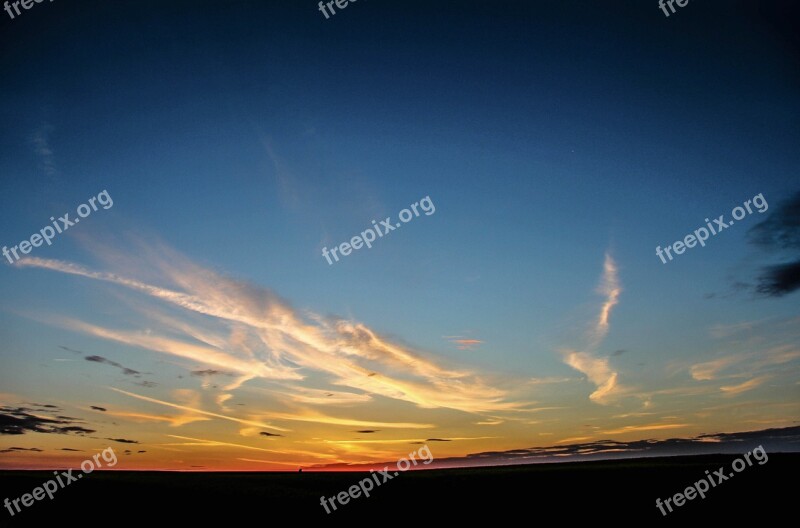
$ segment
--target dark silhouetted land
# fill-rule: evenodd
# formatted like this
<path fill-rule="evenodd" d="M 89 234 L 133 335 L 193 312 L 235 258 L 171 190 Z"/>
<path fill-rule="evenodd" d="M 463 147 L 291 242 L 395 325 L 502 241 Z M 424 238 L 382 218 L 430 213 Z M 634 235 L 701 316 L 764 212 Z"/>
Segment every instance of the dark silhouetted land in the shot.
<path fill-rule="evenodd" d="M 695 498 L 664 518 L 654 504 L 658 497 L 665 500 L 722 466 L 728 474 L 735 456 L 721 455 L 562 463 L 407 472 L 374 489 L 370 498 L 358 497 L 328 516 L 320 504 L 320 496 L 330 497 L 357 483 L 366 474 L 350 472 L 246 473 L 96 472 L 58 492 L 53 500 L 38 501 L 12 519 L 5 508 L 0 512 L 0 525 L 25 526 L 42 521 L 67 521 L 86 526 L 114 526 L 116 518 L 136 522 L 159 522 L 163 519 L 236 522 L 249 520 L 267 526 L 290 521 L 313 520 L 331 521 L 356 520 L 379 522 L 385 517 L 404 522 L 493 519 L 500 525 L 509 524 L 509 514 L 536 524 L 540 514 L 567 521 L 607 519 L 607 523 L 634 522 L 644 526 L 661 521 L 683 523 L 692 520 L 739 520 L 744 512 L 768 522 L 793 513 L 800 454 L 770 453 L 767 464 L 751 466 L 709 491 L 705 499 Z M 48 471 L 1 471 L 0 476 L 0 498 L 16 498 L 38 486 L 53 475 Z"/>

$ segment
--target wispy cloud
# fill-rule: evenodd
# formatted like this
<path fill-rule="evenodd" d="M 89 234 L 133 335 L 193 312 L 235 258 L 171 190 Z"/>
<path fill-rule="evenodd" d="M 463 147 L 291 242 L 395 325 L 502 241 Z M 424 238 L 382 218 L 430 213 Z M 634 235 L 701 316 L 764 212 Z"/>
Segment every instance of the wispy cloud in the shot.
<path fill-rule="evenodd" d="M 372 401 L 372 396 L 366 393 L 357 393 L 335 390 L 327 390 L 301 387 L 294 383 L 284 391 L 277 390 L 253 389 L 278 395 L 286 401 L 302 404 L 323 405 L 334 405 L 339 406 L 360 404 Z"/>
<path fill-rule="evenodd" d="M 33 135 L 32 140 L 36 154 L 40 157 L 42 169 L 47 175 L 52 176 L 58 173 L 55 163 L 53 151 L 50 146 L 50 136 L 54 129 L 52 125 L 45 123 Z"/>
<path fill-rule="evenodd" d="M 169 446 L 188 446 L 211 447 L 232 447 L 250 450 L 254 450 L 279 454 L 297 455 L 314 458 L 325 459 L 329 460 L 338 458 L 336 454 L 323 453 L 300 450 L 285 449 L 275 450 L 254 446 L 207 439 L 201 439 L 176 435 L 166 435 L 169 437 L 185 441 L 183 442 L 162 444 Z"/>
<path fill-rule="evenodd" d="M 308 410 L 300 413 L 268 413 L 263 416 L 273 419 L 307 422 L 335 425 L 362 427 L 391 428 L 416 429 L 431 428 L 435 426 L 432 424 L 401 422 L 392 422 L 372 421 L 328 416 L 311 410 Z"/>
<path fill-rule="evenodd" d="M 575 381 L 575 378 L 563 377 L 558 377 L 553 376 L 549 377 L 538 377 L 532 378 L 527 382 L 532 385 L 539 385 L 560 383 L 572 381 Z"/>
<path fill-rule="evenodd" d="M 463 337 L 461 336 L 444 336 L 444 338 L 451 342 L 455 344 L 459 350 L 473 350 L 484 342 L 481 340 Z"/>
<path fill-rule="evenodd" d="M 603 404 L 608 403 L 615 394 L 619 392 L 618 373 L 612 369 L 608 357 L 596 357 L 596 349 L 602 342 L 609 330 L 611 311 L 618 302 L 621 289 L 617 274 L 617 266 L 610 254 L 606 254 L 604 262 L 602 277 L 597 291 L 605 297 L 601 306 L 599 316 L 590 332 L 588 349 L 584 351 L 566 350 L 562 353 L 564 362 L 571 367 L 585 374 L 588 378 L 597 388 L 590 396 L 591 401 Z"/>
<path fill-rule="evenodd" d="M 103 363 L 119 368 L 123 374 L 128 375 L 132 375 L 136 376 L 142 374 L 135 370 L 126 367 L 114 361 L 108 359 L 104 357 L 95 355 L 87 356 L 84 359 L 91 362 Z"/>
<path fill-rule="evenodd" d="M 369 439 L 347 440 L 326 440 L 323 442 L 330 444 L 415 444 L 429 442 L 442 442 L 461 441 L 472 440 L 493 439 L 498 437 L 492 436 L 482 436 L 480 437 L 455 437 L 447 439 L 433 438 L 414 438 L 392 439 Z"/>
<path fill-rule="evenodd" d="M 763 323 L 763 319 L 759 321 L 746 321 L 730 324 L 716 324 L 709 328 L 709 334 L 713 337 L 718 339 L 722 338 L 726 338 L 744 331 L 751 331 L 759 325 Z"/>
<path fill-rule="evenodd" d="M 137 258 L 147 258 L 142 268 L 160 273 L 163 282 L 173 283 L 175 288 L 160 287 L 114 273 L 93 271 L 81 266 L 63 261 L 32 258 L 20 260 L 17 265 L 51 270 L 123 286 L 184 310 L 182 319 L 160 317 L 164 334 L 105 328 L 80 321 L 61 319 L 63 326 L 99 337 L 189 359 L 210 367 L 242 375 L 231 389 L 250 379 L 301 380 L 311 371 L 324 372 L 331 384 L 350 387 L 361 392 L 413 403 L 422 408 L 448 408 L 470 412 L 496 411 L 516 408 L 519 404 L 504 401 L 505 391 L 491 387 L 472 372 L 444 367 L 426 354 L 407 346 L 387 340 L 365 325 L 354 321 L 299 312 L 269 290 L 231 279 L 195 265 L 168 248 L 143 246 L 133 255 L 121 255 L 115 252 L 101 255 L 111 262 L 129 262 Z M 154 307 L 146 312 L 151 317 L 159 312 Z M 192 320 L 198 316 L 211 317 L 203 321 Z M 176 333 L 185 335 L 184 340 L 174 337 Z M 309 396 L 300 394 L 298 401 Z"/>
<path fill-rule="evenodd" d="M 742 356 L 729 356 L 697 364 L 690 366 L 690 373 L 693 379 L 700 381 L 705 380 L 711 380 L 715 378 L 720 371 L 732 365 L 742 361 Z"/>
<path fill-rule="evenodd" d="M 596 385 L 597 389 L 590 394 L 590 399 L 598 403 L 605 403 L 613 393 L 617 387 L 617 373 L 610 368 L 608 358 L 597 358 L 590 354 L 585 352 L 576 352 L 567 352 L 564 356 L 565 363 L 575 369 L 585 374 L 592 383 Z"/>
<path fill-rule="evenodd" d="M 592 439 L 594 437 L 590 436 L 582 436 L 578 437 L 574 437 L 566 438 L 560 441 L 557 441 L 556 444 L 561 444 L 577 442 L 581 442 Z"/>
<path fill-rule="evenodd" d="M 111 411 L 107 414 L 135 422 L 143 423 L 150 422 L 162 422 L 167 423 L 171 426 L 176 427 L 199 421 L 207 421 L 212 419 L 192 412 L 179 415 L 161 415 L 129 411 Z"/>
<path fill-rule="evenodd" d="M 730 371 L 732 367 L 737 366 L 739 371 L 732 374 L 738 376 L 752 376 L 756 373 L 768 367 L 789 363 L 800 359 L 800 348 L 792 344 L 785 344 L 772 347 L 765 350 L 758 350 L 747 353 L 732 354 L 690 366 L 689 370 L 693 379 L 700 381 L 714 380 L 723 377 L 731 377 Z M 724 372 L 728 372 L 727 376 L 723 376 Z"/>
<path fill-rule="evenodd" d="M 601 282 L 598 287 L 597 292 L 604 296 L 605 300 L 602 305 L 594 330 L 594 339 L 593 346 L 598 346 L 608 333 L 610 322 L 611 311 L 618 302 L 622 290 L 618 278 L 618 273 L 616 264 L 610 254 L 605 255 L 603 274 Z"/>
<path fill-rule="evenodd" d="M 295 468 L 302 466 L 308 462 L 301 462 L 300 461 L 288 462 L 269 460 L 258 459 L 242 458 L 237 458 L 236 460 L 247 462 L 263 464 L 268 464 L 289 466 Z"/>
<path fill-rule="evenodd" d="M 620 434 L 647 431 L 657 431 L 683 428 L 689 426 L 689 424 L 683 423 L 665 423 L 661 424 L 654 424 L 632 425 L 626 426 L 619 428 L 603 431 L 602 434 Z"/>
<path fill-rule="evenodd" d="M 222 414 L 205 411 L 201 409 L 173 403 L 153 398 L 140 395 L 112 387 L 110 389 L 125 395 L 145 401 L 190 412 L 224 420 L 235 422 L 247 425 L 283 431 L 290 431 L 284 428 L 258 421 L 253 420 L 241 419 L 236 417 L 223 415 Z"/>
<path fill-rule="evenodd" d="M 765 375 L 757 377 L 736 385 L 728 386 L 724 386 L 720 388 L 726 395 L 734 396 L 756 388 L 762 384 L 771 377 Z"/>

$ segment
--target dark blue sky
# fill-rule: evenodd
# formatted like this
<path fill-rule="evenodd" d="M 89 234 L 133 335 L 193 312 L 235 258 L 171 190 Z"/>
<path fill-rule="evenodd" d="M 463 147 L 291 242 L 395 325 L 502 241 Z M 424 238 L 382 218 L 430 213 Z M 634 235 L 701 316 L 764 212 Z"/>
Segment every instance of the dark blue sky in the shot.
<path fill-rule="evenodd" d="M 773 212 L 800 188 L 800 71 L 794 2 L 692 1 L 667 19 L 653 1 L 424 2 L 360 0 L 326 20 L 311 0 L 273 1 L 59 1 L 39 3 L 12 20 L 0 10 L 0 243 L 11 247 L 105 188 L 115 203 L 32 255 L 151 279 L 164 269 L 132 264 L 132 238 L 173 248 L 195 264 L 272 289 L 298 309 L 358 320 L 380 334 L 499 378 L 504 386 L 512 375 L 552 379 L 587 376 L 551 398 L 576 407 L 581 418 L 597 404 L 586 397 L 618 373 L 618 395 L 634 399 L 631 407 L 654 404 L 641 387 L 676 389 L 696 380 L 686 370 L 727 350 L 709 329 L 755 321 L 777 323 L 798 313 L 798 295 L 764 299 L 750 293 L 760 268 L 773 261 L 748 240 L 748 230 L 767 217 L 757 213 L 665 265 L 655 255 L 656 246 L 667 246 L 761 192 Z M 0 355 L 20 381 L 0 378 L 18 392 L 30 367 L 20 357 L 71 339 L 96 341 L 30 316 L 52 312 L 113 327 L 137 327 L 118 303 L 120 295 L 71 276 L 7 265 L 0 268 L 0 293 L 5 311 L 0 328 L 10 344 Z M 437 210 L 330 266 L 321 253 L 429 195 Z M 797 386 L 768 384 L 760 366 L 720 383 L 729 388 L 756 378 L 760 401 L 783 406 Z M 621 292 L 602 342 L 582 337 L 613 289 Z M 796 334 L 759 341 L 767 349 L 798 342 Z M 462 351 L 443 335 L 476 340 L 482 344 Z M 663 409 L 690 426 L 680 400 Z M 753 343 L 738 342 L 731 354 L 748 354 Z M 773 424 L 784 424 L 787 409 L 772 413 Z M 559 436 L 570 436 L 568 420 L 556 426 Z M 572 361 L 565 349 L 585 352 Z"/>

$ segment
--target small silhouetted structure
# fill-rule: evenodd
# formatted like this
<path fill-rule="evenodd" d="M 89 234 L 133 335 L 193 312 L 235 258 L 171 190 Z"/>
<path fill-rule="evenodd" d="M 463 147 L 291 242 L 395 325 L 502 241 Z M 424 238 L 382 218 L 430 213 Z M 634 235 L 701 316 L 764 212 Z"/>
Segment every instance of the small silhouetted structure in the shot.
<path fill-rule="evenodd" d="M 303 471 L 303 469 L 301 468 L 299 468 L 299 473 L 302 473 Z"/>

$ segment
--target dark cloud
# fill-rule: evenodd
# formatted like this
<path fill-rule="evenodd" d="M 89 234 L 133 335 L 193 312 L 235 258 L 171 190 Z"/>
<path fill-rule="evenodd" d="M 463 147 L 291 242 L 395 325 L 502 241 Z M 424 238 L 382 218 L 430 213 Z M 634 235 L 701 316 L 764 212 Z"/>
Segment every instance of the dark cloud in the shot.
<path fill-rule="evenodd" d="M 62 427 L 61 430 L 64 433 L 71 433 L 69 432 L 80 434 L 89 434 L 94 433 L 97 431 L 86 428 L 79 426 L 68 426 L 66 427 Z"/>
<path fill-rule="evenodd" d="M 778 205 L 768 218 L 751 228 L 748 234 L 752 242 L 768 250 L 795 249 L 800 249 L 800 190 L 786 201 Z"/>
<path fill-rule="evenodd" d="M 375 433 L 381 431 L 379 430 L 372 430 L 367 429 L 363 430 L 358 430 L 354 432 L 365 434 Z"/>
<path fill-rule="evenodd" d="M 726 454 L 741 455 L 761 445 L 768 454 L 800 452 L 800 426 L 744 432 L 706 434 L 690 438 L 674 438 L 662 440 L 648 439 L 626 442 L 603 440 L 572 444 L 475 453 L 462 457 L 442 458 L 436 457 L 435 448 L 429 449 L 436 459 L 427 467 L 432 468 L 511 465 L 558 461 L 597 460 L 693 455 Z M 330 464 L 314 466 L 328 468 L 367 469 L 385 466 L 384 462 L 367 465 Z M 412 442 L 414 446 L 424 442 Z"/>
<path fill-rule="evenodd" d="M 283 435 L 266 432 L 261 432 L 259 433 L 261 436 L 272 437 L 282 437 Z"/>
<path fill-rule="evenodd" d="M 73 349 L 70 348 L 62 345 L 59 345 L 59 348 L 64 349 L 62 350 L 68 351 L 74 353 L 83 355 L 85 353 L 84 352 Z"/>
<path fill-rule="evenodd" d="M 769 297 L 780 297 L 800 289 L 800 220 L 800 190 L 786 201 L 778 205 L 768 218 L 750 229 L 748 233 L 751 242 L 772 256 L 780 258 L 783 262 L 762 267 L 759 273 L 755 290 L 758 294 Z"/>
<path fill-rule="evenodd" d="M 142 454 L 140 453 L 146 453 L 146 452 L 145 450 L 141 450 L 136 453 Z"/>
<path fill-rule="evenodd" d="M 38 448 L 27 448 L 15 447 L 11 447 L 11 448 L 0 450 L 0 453 L 4 453 L 22 451 L 43 452 L 43 450 Z"/>
<path fill-rule="evenodd" d="M 154 382 L 144 380 L 146 381 L 136 382 L 135 383 L 135 384 L 143 387 L 149 388 L 156 387 L 158 384 Z"/>
<path fill-rule="evenodd" d="M 800 260 L 788 264 L 776 265 L 763 268 L 759 277 L 759 283 L 755 290 L 760 294 L 771 297 L 779 297 L 800 289 Z"/>
<path fill-rule="evenodd" d="M 432 438 L 426 439 L 427 442 L 449 442 L 453 440 L 448 439 Z"/>
<path fill-rule="evenodd" d="M 61 448 L 62 451 L 80 452 L 84 451 L 83 450 L 68 448 Z"/>
<path fill-rule="evenodd" d="M 101 356 L 92 355 L 90 356 L 86 356 L 84 359 L 88 361 L 106 364 L 116 367 L 122 370 L 123 374 L 128 375 L 132 375 L 136 376 L 141 374 L 140 372 L 126 367 L 114 361 L 108 359 Z"/>
<path fill-rule="evenodd" d="M 115 441 L 113 442 L 132 444 L 136 444 L 140 443 L 138 441 L 120 438 L 105 438 L 108 440 Z"/>
<path fill-rule="evenodd" d="M 619 356 L 627 352 L 626 351 L 625 349 L 620 349 L 615 351 L 610 355 L 615 356 Z"/>
<path fill-rule="evenodd" d="M 0 435 L 21 435 L 31 432 L 55 434 L 68 434 L 72 433 L 81 435 L 97 432 L 90 429 L 74 425 L 81 422 L 75 419 L 66 419 L 69 417 L 61 417 L 51 418 L 39 416 L 35 413 L 41 412 L 33 408 L 1 406 L 0 411 Z M 43 404 L 38 407 L 45 407 Z M 46 406 L 52 408 L 56 406 Z"/>
<path fill-rule="evenodd" d="M 96 406 L 90 406 L 91 409 L 100 411 L 105 412 L 107 411 L 107 409 L 102 407 Z"/>
<path fill-rule="evenodd" d="M 207 369 L 203 370 L 199 370 L 191 371 L 191 376 L 204 377 L 208 377 L 218 375 L 233 376 L 231 373 L 213 369 Z"/>

